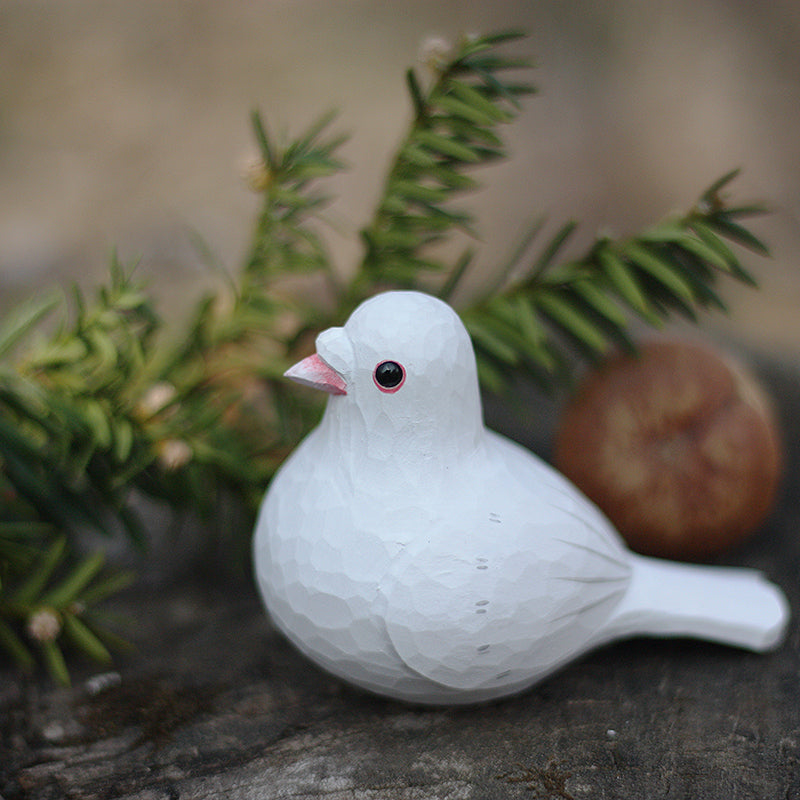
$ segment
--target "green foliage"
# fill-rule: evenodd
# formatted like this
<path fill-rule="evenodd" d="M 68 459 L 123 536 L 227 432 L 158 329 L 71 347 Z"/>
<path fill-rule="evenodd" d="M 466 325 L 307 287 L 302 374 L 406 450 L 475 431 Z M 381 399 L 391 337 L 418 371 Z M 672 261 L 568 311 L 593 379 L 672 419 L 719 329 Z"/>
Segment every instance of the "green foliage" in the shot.
<path fill-rule="evenodd" d="M 227 275 L 219 291 L 200 298 L 183 335 L 167 341 L 149 295 L 113 258 L 109 283 L 88 300 L 75 290 L 71 312 L 58 294 L 21 305 L 0 324 L 0 649 L 27 671 L 40 660 L 61 683 L 68 680 L 64 646 L 105 663 L 117 641 L 103 625 L 95 606 L 130 581 L 128 574 L 102 573 L 103 555 L 76 558 L 73 542 L 86 527 L 107 530 L 114 521 L 141 544 L 142 534 L 128 499 L 132 491 L 212 515 L 223 498 L 234 497 L 245 511 L 238 541 L 247 541 L 257 503 L 276 468 L 318 417 L 322 403 L 317 394 L 288 386 L 281 376 L 289 365 L 310 351 L 316 332 L 343 321 L 360 300 L 384 288 L 420 288 L 449 299 L 475 264 L 475 250 L 465 244 L 478 225 L 457 200 L 479 186 L 474 172 L 506 156 L 501 134 L 534 89 L 525 79 L 529 62 L 502 54 L 505 46 L 522 38 L 517 31 L 461 39 L 453 48 L 429 50 L 430 79 L 407 72 L 412 118 L 390 164 L 373 217 L 361 231 L 364 259 L 347 281 L 333 265 L 317 227 L 329 198 L 318 184 L 344 168 L 338 153 L 346 137 L 330 134 L 331 115 L 324 116 L 301 135 L 284 143 L 273 138 L 259 113 L 251 119 L 260 154 L 247 171 L 248 184 L 262 198 L 248 253 L 236 275 Z M 631 237 L 599 237 L 582 257 L 562 256 L 576 226 L 570 221 L 540 245 L 543 221 L 534 222 L 506 262 L 492 269 L 489 288 L 460 311 L 474 341 L 483 386 L 494 391 L 508 387 L 512 375 L 530 374 L 549 384 L 564 382 L 576 357 L 600 358 L 613 345 L 632 348 L 631 319 L 658 326 L 675 312 L 693 320 L 700 309 L 724 309 L 718 286 L 724 277 L 753 284 L 734 248 L 740 246 L 765 256 L 766 248 L 742 223 L 760 208 L 728 206 L 723 194 L 736 174 L 731 172 L 712 185 L 688 213 L 667 219 Z"/>
<path fill-rule="evenodd" d="M 469 173 L 506 155 L 498 128 L 514 120 L 520 97 L 535 91 L 529 83 L 503 81 L 502 73 L 531 66 L 526 60 L 514 59 L 495 54 L 496 45 L 520 38 L 523 34 L 510 32 L 491 36 L 463 39 L 447 61 L 440 64 L 430 88 L 425 92 L 413 69 L 407 72 L 407 81 L 414 109 L 414 118 L 392 164 L 373 220 L 361 233 L 365 246 L 365 253 L 359 274 L 354 283 L 354 305 L 377 283 L 403 288 L 418 288 L 421 273 L 448 271 L 449 265 L 428 255 L 430 246 L 446 239 L 456 230 L 472 233 L 473 221 L 469 214 L 453 207 L 452 200 L 460 194 L 478 187 L 478 181 Z M 472 260 L 468 249 L 459 259 L 459 271 L 463 272 Z"/>
<path fill-rule="evenodd" d="M 127 488 L 125 482 L 132 465 L 148 461 L 137 435 L 132 396 L 148 359 L 157 322 L 148 297 L 128 280 L 116 260 L 112 261 L 110 285 L 101 287 L 90 305 L 74 290 L 75 312 L 73 323 L 62 319 L 52 335 L 35 343 L 16 363 L 0 365 L 0 455 L 3 464 L 2 479 L 8 482 L 6 508 L 12 510 L 9 521 L 16 522 L 33 514 L 54 525 L 73 529 L 83 526 L 102 528 L 107 524 L 99 512 L 98 500 L 113 508 L 121 508 Z M 56 310 L 56 304 L 49 299 L 0 337 L 5 342 L 18 344 L 29 330 L 30 322 Z"/>
<path fill-rule="evenodd" d="M 520 276 L 493 291 L 465 311 L 464 320 L 474 340 L 482 382 L 496 391 L 505 388 L 512 373 L 525 368 L 546 384 L 566 380 L 575 349 L 592 361 L 602 357 L 613 346 L 634 350 L 629 331 L 631 314 L 658 328 L 674 311 L 696 322 L 698 309 L 728 310 L 715 288 L 721 277 L 731 277 L 752 286 L 756 284 L 724 239 L 740 243 L 762 255 L 768 254 L 764 245 L 740 224 L 742 219 L 763 211 L 759 207 L 727 208 L 720 193 L 737 174 L 735 170 L 714 183 L 687 215 L 671 217 L 631 237 L 615 240 L 607 236 L 598 238 L 581 258 L 560 262 L 557 258 L 576 227 L 573 222 L 563 226 L 524 269 L 520 269 L 523 253 L 518 252 L 508 267 Z"/>
<path fill-rule="evenodd" d="M 27 569 L 24 577 L 3 584 L 3 592 L 0 598 L 0 643 L 22 670 L 31 671 L 36 663 L 33 653 L 37 651 L 55 679 L 64 686 L 70 683 L 63 652 L 65 646 L 74 648 L 100 663 L 109 663 L 112 658 L 109 646 L 118 648 L 125 645 L 106 628 L 102 615 L 93 606 L 132 583 L 132 575 L 125 573 L 101 574 L 104 562 L 102 553 L 92 554 L 79 561 L 69 569 L 63 569 L 67 546 L 66 537 L 59 536 L 35 558 L 26 558 Z M 19 629 L 25 629 L 26 637 L 20 636 Z"/>
<path fill-rule="evenodd" d="M 342 169 L 344 164 L 334 155 L 348 137 L 342 135 L 323 140 L 322 135 L 332 120 L 333 114 L 327 114 L 314 124 L 300 137 L 281 150 L 271 139 L 259 114 L 254 111 L 252 120 L 262 159 L 250 172 L 251 185 L 263 192 L 265 201 L 259 217 L 250 255 L 243 271 L 245 282 L 254 281 L 257 285 L 272 276 L 326 268 L 329 262 L 324 248 L 316 233 L 305 224 L 309 217 L 328 203 L 331 198 L 316 191 L 311 185 L 316 180 L 333 174 Z"/>

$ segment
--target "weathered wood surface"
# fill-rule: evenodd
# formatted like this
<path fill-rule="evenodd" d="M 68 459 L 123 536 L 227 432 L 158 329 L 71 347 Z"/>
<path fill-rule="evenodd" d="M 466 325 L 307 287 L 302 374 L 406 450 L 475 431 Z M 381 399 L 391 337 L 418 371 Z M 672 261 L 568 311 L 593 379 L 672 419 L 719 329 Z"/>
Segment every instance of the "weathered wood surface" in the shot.
<path fill-rule="evenodd" d="M 774 654 L 760 656 L 702 643 L 635 640 L 587 656 L 521 697 L 473 709 L 416 709 L 357 693 L 312 667 L 271 629 L 249 584 L 206 587 L 190 581 L 158 591 L 132 593 L 126 603 L 138 652 L 122 661 L 102 689 L 91 672 L 78 673 L 72 690 L 53 689 L 46 681 L 21 683 L 10 673 L 0 675 L 0 792 L 3 799 L 137 800 L 206 799 L 446 800 L 507 798 L 640 799 L 800 798 L 800 667 L 797 617 L 800 613 L 800 386 L 784 371 L 771 369 L 764 374 L 780 402 L 788 449 L 787 475 L 778 512 L 759 537 L 723 561 L 762 568 L 787 591 L 796 617 L 786 644 Z"/>

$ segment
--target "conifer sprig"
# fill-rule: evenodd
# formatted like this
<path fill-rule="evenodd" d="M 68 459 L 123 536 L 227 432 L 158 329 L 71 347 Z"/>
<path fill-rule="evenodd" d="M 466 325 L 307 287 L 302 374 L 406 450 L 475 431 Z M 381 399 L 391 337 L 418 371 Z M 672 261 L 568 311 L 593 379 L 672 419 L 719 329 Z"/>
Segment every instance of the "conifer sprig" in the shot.
<path fill-rule="evenodd" d="M 86 557 L 65 570 L 65 562 L 68 550 L 66 537 L 57 537 L 38 557 L 32 560 L 25 576 L 4 585 L 0 600 L 0 645 L 23 671 L 31 672 L 37 662 L 34 653 L 38 653 L 55 679 L 63 685 L 69 685 L 70 679 L 64 655 L 65 647 L 75 649 L 97 662 L 108 665 L 112 659 L 111 650 L 127 647 L 108 627 L 95 606 L 111 595 L 130 585 L 134 577 L 129 573 L 118 572 L 103 574 L 104 558 L 100 551 Z"/>
<path fill-rule="evenodd" d="M 546 384 L 565 380 L 575 347 L 588 359 L 597 360 L 613 346 L 635 349 L 629 333 L 631 312 L 651 326 L 659 327 L 675 311 L 696 323 L 698 311 L 707 309 L 728 310 L 716 287 L 722 277 L 729 277 L 755 287 L 755 281 L 728 243 L 740 244 L 761 255 L 767 255 L 767 247 L 740 223 L 745 218 L 764 211 L 759 206 L 728 208 L 721 193 L 739 172 L 734 170 L 711 185 L 688 214 L 670 217 L 636 235 L 621 239 L 600 236 L 583 257 L 562 262 L 557 258 L 577 226 L 572 221 L 561 228 L 517 279 L 465 310 L 464 320 L 475 342 L 482 381 L 496 391 L 504 388 L 514 370 L 527 369 Z"/>
<path fill-rule="evenodd" d="M 498 45 L 521 38 L 519 31 L 488 36 L 462 38 L 447 59 L 440 53 L 438 59 L 428 58 L 434 72 L 434 79 L 427 91 L 413 70 L 407 72 L 407 82 L 413 106 L 413 120 L 390 168 L 374 219 L 361 233 L 366 248 L 360 271 L 355 284 L 357 288 L 377 282 L 404 288 L 418 287 L 423 273 L 447 271 L 449 265 L 429 254 L 430 246 L 447 239 L 458 229 L 472 235 L 474 219 L 465 211 L 454 207 L 452 202 L 459 194 L 476 189 L 479 184 L 471 173 L 477 168 L 504 157 L 506 153 L 498 129 L 513 120 L 519 107 L 519 98 L 536 90 L 528 83 L 506 80 L 504 73 L 530 67 L 528 60 L 499 56 L 495 50 Z M 467 249 L 459 259 L 459 269 L 464 270 L 471 261 L 471 253 Z"/>
<path fill-rule="evenodd" d="M 348 138 L 344 135 L 324 137 L 334 115 L 330 112 L 311 125 L 300 137 L 281 149 L 272 139 L 260 114 L 254 111 L 252 115 L 253 126 L 260 152 L 260 159 L 251 164 L 248 176 L 251 187 L 262 193 L 263 201 L 250 253 L 241 276 L 250 280 L 262 281 L 279 274 L 294 273 L 328 268 L 329 259 L 317 234 L 305 224 L 309 217 L 315 214 L 330 201 L 331 197 L 318 191 L 311 184 L 321 178 L 327 177 L 343 169 L 344 163 L 336 156 L 336 152 Z"/>
<path fill-rule="evenodd" d="M 54 334 L 31 345 L 28 351 L 12 364 L 0 366 L 0 457 L 3 468 L 0 476 L 9 486 L 5 508 L 9 509 L 8 521 L 16 522 L 32 514 L 56 526 L 71 528 L 91 526 L 102 529 L 107 522 L 102 515 L 102 507 L 120 508 L 127 489 L 118 478 L 144 456 L 136 438 L 133 401 L 145 369 L 158 321 L 148 296 L 128 279 L 117 260 L 112 259 L 110 284 L 100 287 L 92 303 L 74 290 L 74 321 L 61 320 Z M 4 339 L 19 344 L 31 328 L 25 321 Z M 58 305 L 49 302 L 37 316 L 54 312 Z M 137 536 L 138 530 L 131 522 L 130 533 Z"/>

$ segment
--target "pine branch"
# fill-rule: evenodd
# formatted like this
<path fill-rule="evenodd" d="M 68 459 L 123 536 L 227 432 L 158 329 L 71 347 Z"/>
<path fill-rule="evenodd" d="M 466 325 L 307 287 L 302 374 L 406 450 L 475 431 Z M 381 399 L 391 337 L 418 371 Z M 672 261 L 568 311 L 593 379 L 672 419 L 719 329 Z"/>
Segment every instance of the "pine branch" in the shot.
<path fill-rule="evenodd" d="M 228 488 L 252 510 L 271 475 L 308 424 L 317 407 L 317 402 L 299 402 L 282 388 L 282 374 L 292 362 L 298 341 L 325 322 L 324 302 L 310 303 L 287 291 L 283 283 L 288 276 L 324 274 L 334 303 L 341 290 L 324 244 L 314 226 L 329 197 L 318 190 L 318 181 L 338 173 L 344 166 L 337 153 L 347 137 L 327 133 L 334 115 L 324 115 L 299 136 L 282 146 L 271 137 L 261 116 L 255 111 L 251 118 L 260 153 L 247 172 L 248 184 L 263 200 L 247 258 L 228 291 L 207 296 L 199 301 L 187 335 L 159 366 L 160 381 L 175 392 L 168 413 L 153 419 L 153 435 L 159 442 L 181 441 L 191 450 L 191 458 L 168 476 L 160 475 L 143 485 L 150 491 L 193 502 L 211 512 L 220 487 Z"/>
<path fill-rule="evenodd" d="M 60 536 L 32 564 L 26 575 L 14 581 L 5 581 L 0 592 L 0 649 L 6 652 L 22 670 L 29 672 L 36 666 L 36 653 L 57 682 L 67 686 L 70 681 L 64 655 L 64 648 L 71 648 L 100 663 L 110 663 L 112 656 L 103 639 L 113 639 L 119 646 L 125 644 L 98 623 L 92 610 L 95 604 L 130 585 L 132 577 L 129 573 L 113 572 L 103 574 L 104 558 L 100 552 L 91 555 L 66 569 L 67 540 Z"/>
<path fill-rule="evenodd" d="M 571 222 L 561 228 L 519 278 L 499 291 L 493 292 L 464 312 L 464 320 L 474 339 L 482 381 L 491 389 L 503 390 L 516 370 L 527 369 L 545 384 L 566 380 L 575 347 L 589 360 L 596 360 L 614 346 L 635 350 L 629 331 L 631 314 L 658 328 L 675 312 L 695 322 L 700 309 L 728 310 L 716 288 L 721 278 L 731 278 L 752 286 L 756 284 L 728 243 L 743 245 L 762 256 L 768 253 L 766 246 L 740 223 L 743 219 L 763 211 L 760 207 L 729 208 L 721 193 L 738 173 L 732 171 L 709 187 L 692 210 L 683 216 L 673 217 L 625 239 L 598 238 L 583 257 L 560 263 L 557 258 L 576 227 Z"/>
<path fill-rule="evenodd" d="M 253 112 L 252 119 L 255 134 L 262 156 L 250 165 L 247 178 L 251 187 L 262 194 L 263 202 L 250 252 L 241 276 L 244 281 L 260 283 L 276 275 L 329 269 L 329 259 L 320 239 L 306 224 L 308 218 L 316 215 L 332 198 L 310 187 L 313 181 L 333 175 L 345 166 L 335 153 L 348 138 L 342 135 L 328 137 L 324 135 L 334 117 L 333 113 L 326 114 L 309 127 L 307 131 L 284 148 L 277 147 L 258 112 Z"/>
<path fill-rule="evenodd" d="M 348 306 L 352 307 L 377 284 L 419 289 L 420 279 L 424 274 L 448 271 L 448 264 L 430 255 L 429 248 L 459 231 L 472 235 L 474 221 L 467 212 L 452 205 L 456 196 L 479 187 L 471 171 L 506 156 L 497 128 L 514 120 L 521 96 L 535 91 L 530 84 L 507 81 L 501 73 L 529 67 L 527 60 L 509 58 L 494 52 L 497 46 L 521 37 L 517 32 L 462 39 L 451 53 L 438 53 L 433 62 L 435 77 L 429 89 L 424 90 L 414 70 L 407 72 L 407 82 L 414 110 L 414 118 L 390 168 L 374 219 L 361 233 L 366 249 L 359 274 L 351 289 Z M 459 260 L 463 271 L 470 259 L 467 251 Z M 442 291 L 450 292 L 459 278 L 457 273 L 455 280 Z"/>
<path fill-rule="evenodd" d="M 85 525 L 104 529 L 103 508 L 113 508 L 122 502 L 122 487 L 116 484 L 116 474 L 139 452 L 132 413 L 133 400 L 142 377 L 158 322 L 145 294 L 129 280 L 118 263 L 113 260 L 110 284 L 101 287 L 91 305 L 75 292 L 75 322 L 64 321 L 52 336 L 34 345 L 12 368 L 0 367 L 0 452 L 5 480 L 9 481 L 15 497 L 38 517 L 58 527 L 79 528 Z M 24 322 L 10 337 L 19 342 L 28 331 Z"/>

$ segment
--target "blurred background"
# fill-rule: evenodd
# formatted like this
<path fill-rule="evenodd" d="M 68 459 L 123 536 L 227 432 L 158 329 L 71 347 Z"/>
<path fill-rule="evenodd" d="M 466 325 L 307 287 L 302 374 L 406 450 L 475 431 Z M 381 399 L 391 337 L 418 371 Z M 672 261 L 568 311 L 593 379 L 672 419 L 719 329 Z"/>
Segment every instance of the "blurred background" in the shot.
<path fill-rule="evenodd" d="M 512 50 L 535 58 L 540 96 L 527 99 L 520 119 L 506 130 L 511 159 L 479 175 L 486 188 L 470 202 L 482 234 L 479 262 L 487 272 L 507 254 L 527 221 L 545 211 L 552 231 L 569 218 L 581 220 L 578 248 L 601 229 L 628 234 L 674 210 L 688 209 L 704 188 L 733 167 L 744 170 L 731 188 L 737 202 L 764 201 L 773 211 L 752 227 L 770 245 L 774 259 L 745 258 L 762 285 L 758 293 L 727 282 L 722 289 L 732 308 L 729 320 L 717 314 L 705 321 L 710 332 L 795 362 L 800 354 L 800 4 L 793 0 L 619 0 L 523 1 L 385 0 L 183 0 L 135 2 L 116 0 L 0 0 L 0 312 L 44 286 L 79 284 L 87 288 L 104 279 L 113 247 L 125 263 L 140 260 L 137 275 L 152 286 L 164 316 L 177 324 L 202 287 L 218 281 L 192 242 L 198 233 L 223 265 L 235 272 L 244 255 L 258 202 L 242 180 L 242 160 L 255 151 L 249 121 L 250 109 L 259 107 L 272 130 L 297 133 L 327 109 L 339 109 L 336 128 L 352 134 L 342 152 L 350 168 L 329 187 L 339 198 L 328 214 L 335 225 L 327 237 L 342 273 L 359 260 L 358 229 L 368 220 L 391 156 L 410 114 L 403 73 L 417 63 L 423 39 L 519 26 L 530 34 Z"/>

